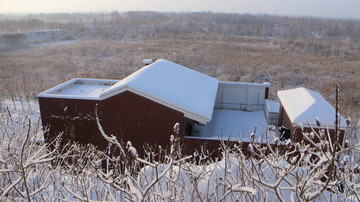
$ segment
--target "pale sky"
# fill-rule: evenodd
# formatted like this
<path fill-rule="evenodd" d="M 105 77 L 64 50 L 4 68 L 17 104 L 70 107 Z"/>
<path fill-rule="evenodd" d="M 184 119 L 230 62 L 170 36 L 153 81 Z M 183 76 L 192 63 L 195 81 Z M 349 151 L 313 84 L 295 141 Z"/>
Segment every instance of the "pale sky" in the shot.
<path fill-rule="evenodd" d="M 360 0 L 180 0 L 176 1 L 172 0 L 54 0 L 0 0 L 0 13 L 6 13 L 11 12 L 20 13 L 24 12 L 29 13 L 71 12 L 87 12 L 110 11 L 118 10 L 119 11 L 170 11 L 181 12 L 202 11 L 223 12 L 240 13 L 263 14 L 271 14 L 297 16 L 312 16 L 321 17 L 344 18 L 355 18 L 360 19 Z"/>

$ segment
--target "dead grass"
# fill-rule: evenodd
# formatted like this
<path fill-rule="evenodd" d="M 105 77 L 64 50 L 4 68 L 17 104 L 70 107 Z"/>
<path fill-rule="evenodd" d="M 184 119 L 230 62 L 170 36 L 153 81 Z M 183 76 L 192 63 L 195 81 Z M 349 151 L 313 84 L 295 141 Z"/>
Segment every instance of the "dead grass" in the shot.
<path fill-rule="evenodd" d="M 319 91 L 331 102 L 334 103 L 335 97 L 335 82 L 340 83 L 342 103 L 341 110 L 347 116 L 360 117 L 360 84 L 359 80 L 360 54 L 360 44 L 358 38 L 343 38 L 335 40 L 331 38 L 270 38 L 258 36 L 244 36 L 196 33 L 177 35 L 173 33 L 164 38 L 158 37 L 148 38 L 140 37 L 135 40 L 116 40 L 100 38 L 79 39 L 71 43 L 41 46 L 32 46 L 16 50 L 0 52 L 0 90 L 2 97 L 26 95 L 32 97 L 49 88 L 75 77 L 121 79 L 138 69 L 142 67 L 142 58 L 164 58 L 204 73 L 222 80 L 249 82 L 268 82 L 272 83 L 271 98 L 276 99 L 277 90 L 302 86 Z"/>

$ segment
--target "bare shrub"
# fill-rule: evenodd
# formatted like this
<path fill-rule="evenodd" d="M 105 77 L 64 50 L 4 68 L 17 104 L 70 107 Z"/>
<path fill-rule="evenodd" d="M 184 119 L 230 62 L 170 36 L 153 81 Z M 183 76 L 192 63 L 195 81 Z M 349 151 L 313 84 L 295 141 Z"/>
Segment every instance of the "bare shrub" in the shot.
<path fill-rule="evenodd" d="M 303 133 L 304 141 L 296 144 L 290 140 L 283 142 L 276 139 L 272 145 L 260 144 L 252 141 L 244 154 L 243 144 L 239 143 L 232 147 L 221 144 L 222 155 L 220 159 L 211 161 L 206 152 L 197 153 L 187 156 L 183 155 L 178 141 L 176 137 L 176 126 L 173 135 L 169 137 L 171 149 L 166 152 L 159 153 L 154 150 L 146 150 L 144 158 L 139 156 L 137 150 L 131 143 L 121 143 L 115 137 L 102 134 L 109 142 L 109 146 L 117 150 L 98 151 L 94 146 L 74 144 L 61 153 L 57 150 L 50 150 L 47 144 L 43 142 L 43 132 L 34 121 L 29 122 L 29 115 L 15 113 L 10 109 L 2 112 L 1 121 L 0 146 L 0 200 L 38 200 L 55 201 L 59 200 L 106 201 L 150 201 L 154 200 L 189 201 L 193 200 L 200 201 L 239 201 L 269 200 L 273 201 L 304 200 L 359 200 L 360 167 L 354 155 L 360 149 L 358 142 L 346 141 L 342 144 L 330 141 L 326 138 L 326 131 L 315 130 L 310 133 Z M 350 138 L 354 135 L 349 133 L 345 136 Z"/>
<path fill-rule="evenodd" d="M 8 110 L 2 115 L 1 124 L 1 133 L 0 140 L 1 144 L 0 151 L 0 173 L 1 177 L 0 184 L 0 199 L 26 200 L 29 201 L 42 198 L 41 197 L 44 193 L 44 191 L 48 189 L 50 176 L 56 171 L 57 166 L 51 164 L 57 155 L 57 150 L 49 151 L 48 145 L 44 143 L 42 131 L 37 124 L 32 124 L 30 119 L 21 117 L 17 117 Z M 56 149 L 56 142 L 53 143 Z"/>

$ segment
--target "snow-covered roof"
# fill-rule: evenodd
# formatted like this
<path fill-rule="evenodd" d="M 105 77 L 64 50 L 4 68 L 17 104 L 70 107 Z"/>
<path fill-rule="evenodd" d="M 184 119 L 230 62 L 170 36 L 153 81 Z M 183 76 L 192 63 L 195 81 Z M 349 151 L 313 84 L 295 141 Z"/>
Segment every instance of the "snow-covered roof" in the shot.
<path fill-rule="evenodd" d="M 241 82 L 225 81 L 219 81 L 220 84 L 227 84 L 227 85 L 231 84 L 241 86 L 250 86 L 265 87 L 270 87 L 271 85 L 272 84 L 268 82 L 260 83 L 255 83 Z"/>
<path fill-rule="evenodd" d="M 113 85 L 117 83 L 119 80 L 96 79 L 75 78 L 70 80 L 52 88 L 45 91 L 39 94 L 39 97 L 62 98 L 75 99 L 98 100 L 101 93 L 105 91 Z"/>
<path fill-rule="evenodd" d="M 256 129 L 255 137 L 255 141 L 265 143 L 274 140 L 276 134 L 271 131 L 268 131 L 268 125 L 266 120 L 265 115 L 263 110 L 255 111 L 251 112 L 235 110 L 224 110 L 214 110 L 213 118 L 208 124 L 204 125 L 195 124 L 193 131 L 194 132 L 193 136 L 187 136 L 187 138 L 203 139 L 220 140 L 226 140 L 246 142 L 251 142 L 251 135 Z"/>
<path fill-rule="evenodd" d="M 333 127 L 335 126 L 335 116 L 336 112 L 334 107 L 330 103 L 325 100 L 325 98 L 318 93 L 308 89 L 302 87 L 293 89 L 280 91 L 277 93 L 281 103 L 285 110 L 291 122 L 297 124 L 302 124 L 306 127 L 309 124 L 314 127 L 316 126 L 316 118 L 320 121 L 322 128 Z M 340 128 L 346 128 L 346 122 L 345 118 L 341 116 L 340 121 Z"/>
<path fill-rule="evenodd" d="M 127 90 L 135 93 L 183 113 L 187 117 L 200 122 L 205 123 L 211 120 L 215 102 L 218 85 L 219 81 L 216 79 L 167 60 L 161 59 L 147 66 L 146 66 L 120 81 L 99 95 L 101 99 L 104 99 Z"/>
<path fill-rule="evenodd" d="M 140 69 L 122 80 L 77 79 L 73 79 L 51 89 L 39 94 L 39 97 L 66 98 L 71 99 L 83 99 L 102 100 L 126 91 L 130 91 L 173 109 L 184 113 L 185 117 L 198 121 L 202 123 L 206 123 L 211 120 L 215 102 L 219 81 L 216 79 L 167 60 L 162 59 Z"/>

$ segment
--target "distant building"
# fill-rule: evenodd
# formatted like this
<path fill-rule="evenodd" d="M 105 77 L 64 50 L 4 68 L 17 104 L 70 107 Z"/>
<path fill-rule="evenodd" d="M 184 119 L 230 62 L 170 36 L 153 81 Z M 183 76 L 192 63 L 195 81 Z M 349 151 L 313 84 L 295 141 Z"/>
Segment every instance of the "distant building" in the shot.
<path fill-rule="evenodd" d="M 96 120 L 95 112 L 97 108 L 99 121 L 106 134 L 115 136 L 123 142 L 131 141 L 133 146 L 141 150 L 143 145 L 147 144 L 154 148 L 158 146 L 165 148 L 169 145 L 169 138 L 173 131 L 173 127 L 176 123 L 180 123 L 179 134 L 186 151 L 191 152 L 206 144 L 208 149 L 218 149 L 219 140 L 250 142 L 249 135 L 254 132 L 256 140 L 265 142 L 270 136 L 267 129 L 268 123 L 277 123 L 278 110 L 279 104 L 267 100 L 269 92 L 270 83 L 256 84 L 221 81 L 167 60 L 158 60 L 140 69 L 122 80 L 77 79 L 73 79 L 39 94 L 39 102 L 43 126 L 49 128 L 45 138 L 48 142 L 60 133 L 63 133 L 63 141 L 70 140 L 85 144 L 90 143 L 95 145 L 101 149 L 105 149 L 109 143 L 101 136 Z"/>

